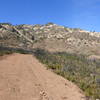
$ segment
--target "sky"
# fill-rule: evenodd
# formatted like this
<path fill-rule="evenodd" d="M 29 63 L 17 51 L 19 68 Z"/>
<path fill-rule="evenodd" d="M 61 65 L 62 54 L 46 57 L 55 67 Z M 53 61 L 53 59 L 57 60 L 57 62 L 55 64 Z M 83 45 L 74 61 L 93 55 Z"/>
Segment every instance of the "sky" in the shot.
<path fill-rule="evenodd" d="M 52 22 L 56 24 L 72 28 L 79 28 L 84 29 L 90 31 L 95 31 L 100 32 L 100 0 L 0 0 L 0 23 L 7 22 L 11 23 L 15 25 L 22 24 L 45 24 L 49 22 Z"/>

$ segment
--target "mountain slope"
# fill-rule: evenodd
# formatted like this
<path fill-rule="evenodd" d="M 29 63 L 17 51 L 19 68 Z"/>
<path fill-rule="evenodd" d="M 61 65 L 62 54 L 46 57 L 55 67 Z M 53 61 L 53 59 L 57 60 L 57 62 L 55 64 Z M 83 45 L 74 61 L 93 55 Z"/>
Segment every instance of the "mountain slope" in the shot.
<path fill-rule="evenodd" d="M 45 65 L 43 65 L 36 60 L 36 58 L 31 55 L 13 54 L 14 55 L 7 56 L 7 58 L 0 61 L 0 99 L 3 100 L 85 100 L 85 98 L 80 89 L 72 83 L 67 80 L 66 80 L 60 76 L 56 75 L 50 71 L 49 71 L 44 67 L 43 66 Z"/>
<path fill-rule="evenodd" d="M 94 32 L 90 32 L 83 30 L 75 28 L 77 29 L 74 29 L 57 25 L 52 23 L 49 23 L 45 25 L 28 25 L 22 24 L 24 25 L 19 25 L 15 26 L 7 24 L 1 24 L 0 27 L 0 44 L 3 45 L 11 46 L 15 47 L 30 48 L 39 48 L 46 49 L 50 51 L 64 51 L 72 53 L 76 53 L 90 55 L 100 55 L 100 33 Z"/>

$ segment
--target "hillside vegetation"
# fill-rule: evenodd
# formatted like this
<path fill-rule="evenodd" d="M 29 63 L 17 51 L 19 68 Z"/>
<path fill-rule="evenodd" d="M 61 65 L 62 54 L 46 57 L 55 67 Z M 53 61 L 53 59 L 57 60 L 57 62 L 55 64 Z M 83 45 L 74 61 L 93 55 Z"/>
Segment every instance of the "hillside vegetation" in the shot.
<path fill-rule="evenodd" d="M 0 45 L 14 47 L 25 48 L 23 49 L 30 48 L 43 48 L 50 51 L 63 52 L 76 53 L 80 54 L 93 55 L 100 55 L 100 33 L 98 32 L 90 32 L 77 28 L 69 28 L 64 26 L 56 25 L 57 24 L 50 23 L 43 25 L 24 25 L 26 24 L 21 25 L 17 25 L 15 26 L 11 24 L 7 23 L 0 23 Z"/>
<path fill-rule="evenodd" d="M 30 50 L 26 50 L 21 48 L 17 48 L 5 47 L 0 46 L 0 56 L 2 56 L 14 53 L 27 54 L 32 53 L 32 51 Z"/>
<path fill-rule="evenodd" d="M 77 84 L 85 93 L 88 99 L 89 98 L 90 98 L 94 100 L 96 99 L 100 99 L 100 60 L 89 60 L 85 57 L 87 56 L 81 55 L 71 54 L 63 52 L 61 52 L 51 53 L 42 49 L 36 49 L 35 53 L 34 53 L 37 58 L 43 63 L 47 65 L 47 68 L 52 69 L 52 71 L 53 71 L 58 74 Z"/>

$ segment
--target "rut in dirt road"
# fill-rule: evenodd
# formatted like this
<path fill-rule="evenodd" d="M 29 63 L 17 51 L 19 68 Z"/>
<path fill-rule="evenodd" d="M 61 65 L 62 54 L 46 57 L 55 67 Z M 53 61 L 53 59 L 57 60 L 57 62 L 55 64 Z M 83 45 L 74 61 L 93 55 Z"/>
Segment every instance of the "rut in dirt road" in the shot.
<path fill-rule="evenodd" d="M 66 80 L 60 76 L 59 76 L 48 70 L 44 66 L 44 65 L 39 62 L 36 58 L 31 55 L 15 54 L 14 54 L 7 57 L 2 60 L 0 60 L 0 100 L 85 100 L 85 97 L 81 91 L 77 86 L 70 82 L 71 81 Z"/>

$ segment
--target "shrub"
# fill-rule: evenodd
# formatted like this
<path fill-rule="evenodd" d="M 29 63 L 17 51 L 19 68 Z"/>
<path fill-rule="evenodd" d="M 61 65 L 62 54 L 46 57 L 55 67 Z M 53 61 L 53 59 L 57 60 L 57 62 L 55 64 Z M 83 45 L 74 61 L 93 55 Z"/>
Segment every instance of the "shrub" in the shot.
<path fill-rule="evenodd" d="M 85 92 L 86 96 L 93 99 L 93 100 L 96 99 L 100 99 L 100 86 L 99 81 L 96 81 L 100 79 L 100 77 L 98 77 L 100 74 L 100 60 L 98 61 L 96 61 L 88 60 L 85 55 L 70 54 L 65 52 L 59 52 L 53 53 L 46 51 L 42 49 L 36 49 L 34 53 L 35 56 L 43 63 L 47 65 L 48 66 L 46 67 L 51 69 L 56 73 L 62 76 L 75 83 Z"/>

